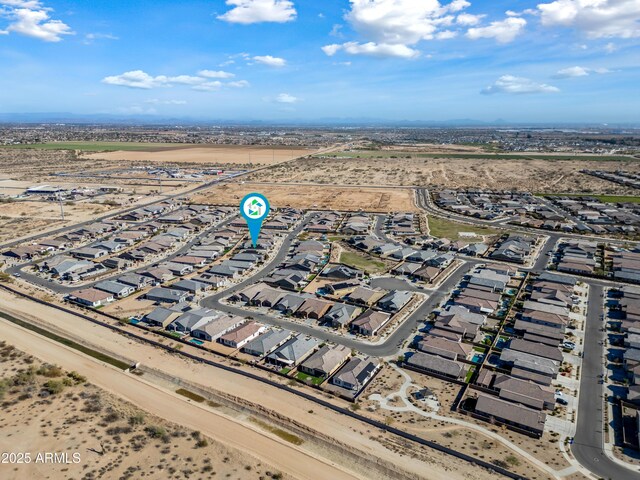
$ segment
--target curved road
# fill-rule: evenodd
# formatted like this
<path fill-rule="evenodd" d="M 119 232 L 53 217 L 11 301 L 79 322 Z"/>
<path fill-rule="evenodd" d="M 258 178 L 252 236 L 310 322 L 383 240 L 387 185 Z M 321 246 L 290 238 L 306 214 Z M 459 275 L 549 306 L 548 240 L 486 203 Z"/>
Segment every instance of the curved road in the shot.
<path fill-rule="evenodd" d="M 600 384 L 600 375 L 605 373 L 602 342 L 606 333 L 600 330 L 603 325 L 600 316 L 603 310 L 603 287 L 612 287 L 615 283 L 602 279 L 593 279 L 581 277 L 580 280 L 589 285 L 589 295 L 588 310 L 585 325 L 584 350 L 582 362 L 576 431 L 571 449 L 575 457 L 582 466 L 600 478 L 616 480 L 640 480 L 640 472 L 630 466 L 628 467 L 609 458 L 604 451 L 605 438 L 603 409 L 606 405 L 604 384 Z M 549 237 L 530 271 L 537 274 L 544 271 L 548 259 L 546 254 L 553 249 L 560 237 L 575 237 L 589 239 L 593 237 L 553 232 L 544 232 L 516 227 L 512 230 L 532 231 L 539 235 L 543 233 Z M 417 205 L 435 216 L 457 219 L 465 223 L 486 226 L 488 222 L 476 219 L 441 212 L 432 202 L 426 189 L 417 189 Z"/>
<path fill-rule="evenodd" d="M 394 330 L 392 334 L 379 343 L 370 343 L 339 335 L 300 323 L 289 321 L 283 318 L 254 312 L 249 312 L 245 309 L 221 303 L 221 300 L 261 280 L 270 274 L 273 269 L 283 262 L 293 241 L 302 230 L 308 221 L 318 214 L 314 213 L 303 221 L 292 231 L 288 234 L 282 246 L 277 253 L 260 272 L 221 292 L 205 298 L 199 303 L 204 307 L 239 316 L 250 316 L 259 321 L 272 325 L 276 325 L 325 340 L 346 346 L 371 356 L 386 357 L 399 354 L 405 341 L 417 327 L 441 302 L 445 297 L 456 285 L 464 273 L 468 272 L 474 265 L 473 261 L 464 265 L 457 270 L 444 281 L 437 290 L 425 291 L 430 296 L 423 304 L 407 317 L 399 327 Z"/>

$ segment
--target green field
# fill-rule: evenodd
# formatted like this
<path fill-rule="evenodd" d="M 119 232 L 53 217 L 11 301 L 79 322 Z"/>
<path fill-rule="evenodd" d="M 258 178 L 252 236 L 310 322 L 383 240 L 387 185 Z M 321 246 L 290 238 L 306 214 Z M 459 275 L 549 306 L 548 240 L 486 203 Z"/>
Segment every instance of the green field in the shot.
<path fill-rule="evenodd" d="M 12 145 L 6 146 L 3 148 L 26 149 L 63 150 L 76 150 L 92 152 L 117 151 L 154 151 L 169 148 L 175 148 L 193 146 L 192 144 L 166 143 L 123 142 L 79 142 L 55 142 L 36 144 Z"/>
<path fill-rule="evenodd" d="M 340 256 L 340 263 L 359 269 L 371 274 L 384 272 L 387 269 L 385 263 L 367 255 L 347 251 L 343 251 Z"/>
<path fill-rule="evenodd" d="M 557 154 L 511 154 L 477 153 L 423 153 L 394 151 L 361 150 L 363 151 L 348 151 L 316 155 L 316 157 L 349 158 L 404 158 L 408 157 L 415 158 L 450 159 L 488 159 L 511 160 L 543 160 L 558 161 L 569 160 L 592 161 L 639 161 L 639 157 L 619 155 L 579 155 Z"/>
<path fill-rule="evenodd" d="M 437 217 L 429 216 L 428 219 L 430 234 L 435 237 L 442 238 L 447 238 L 451 240 L 456 240 L 460 237 L 459 232 L 472 232 L 480 236 L 483 235 L 494 235 L 502 233 L 501 231 L 487 227 L 478 226 L 459 223 Z"/>
<path fill-rule="evenodd" d="M 640 196 L 629 196 L 621 195 L 623 196 L 613 195 L 594 195 L 584 193 L 586 194 L 536 194 L 536 196 L 545 196 L 568 197 L 587 197 L 594 198 L 602 202 L 607 203 L 640 203 Z"/>

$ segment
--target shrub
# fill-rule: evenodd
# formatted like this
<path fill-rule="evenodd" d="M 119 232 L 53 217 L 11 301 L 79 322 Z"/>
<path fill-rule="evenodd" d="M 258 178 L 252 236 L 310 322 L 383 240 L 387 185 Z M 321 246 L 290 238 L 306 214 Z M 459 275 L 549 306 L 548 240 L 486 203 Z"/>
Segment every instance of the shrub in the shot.
<path fill-rule="evenodd" d="M 140 425 L 144 424 L 145 418 L 143 414 L 142 413 L 138 413 L 129 417 L 129 424 L 132 425 Z"/>
<path fill-rule="evenodd" d="M 45 377 L 52 378 L 59 377 L 63 375 L 63 371 L 61 367 L 55 365 L 47 364 L 42 366 L 37 370 L 37 374 Z"/>
<path fill-rule="evenodd" d="M 67 375 L 70 379 L 74 381 L 75 384 L 83 384 L 87 382 L 87 378 L 81 375 L 77 372 L 76 371 L 72 371 L 67 374 Z"/>
<path fill-rule="evenodd" d="M 64 390 L 65 386 L 62 381 L 56 380 L 49 380 L 44 384 L 44 388 L 48 393 L 53 395 L 61 393 Z"/>

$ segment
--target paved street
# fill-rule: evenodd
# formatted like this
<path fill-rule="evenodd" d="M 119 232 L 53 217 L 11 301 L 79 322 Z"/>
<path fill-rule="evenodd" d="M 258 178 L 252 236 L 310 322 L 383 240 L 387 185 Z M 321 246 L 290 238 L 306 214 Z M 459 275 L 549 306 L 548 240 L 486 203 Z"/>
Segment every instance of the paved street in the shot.
<path fill-rule="evenodd" d="M 600 330 L 604 323 L 600 319 L 603 289 L 601 285 L 591 284 L 590 288 L 584 345 L 584 355 L 581 371 L 579 406 L 575 439 L 571 449 L 575 457 L 582 465 L 601 478 L 622 479 L 627 480 L 640 479 L 640 473 L 624 467 L 608 458 L 604 453 L 603 406 L 604 385 L 600 383 L 600 376 L 605 373 L 602 356 L 603 348 L 601 343 L 605 337 L 605 333 Z"/>

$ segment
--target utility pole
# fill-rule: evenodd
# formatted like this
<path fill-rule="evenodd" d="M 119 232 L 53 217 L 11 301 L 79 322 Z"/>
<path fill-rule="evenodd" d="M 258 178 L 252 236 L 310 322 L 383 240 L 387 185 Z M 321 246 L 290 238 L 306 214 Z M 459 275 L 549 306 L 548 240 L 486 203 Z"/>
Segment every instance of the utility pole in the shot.
<path fill-rule="evenodd" d="M 63 207 L 62 196 L 60 192 L 58 190 L 57 194 L 59 202 L 60 207 L 61 219 L 63 221 L 65 220 Z"/>

